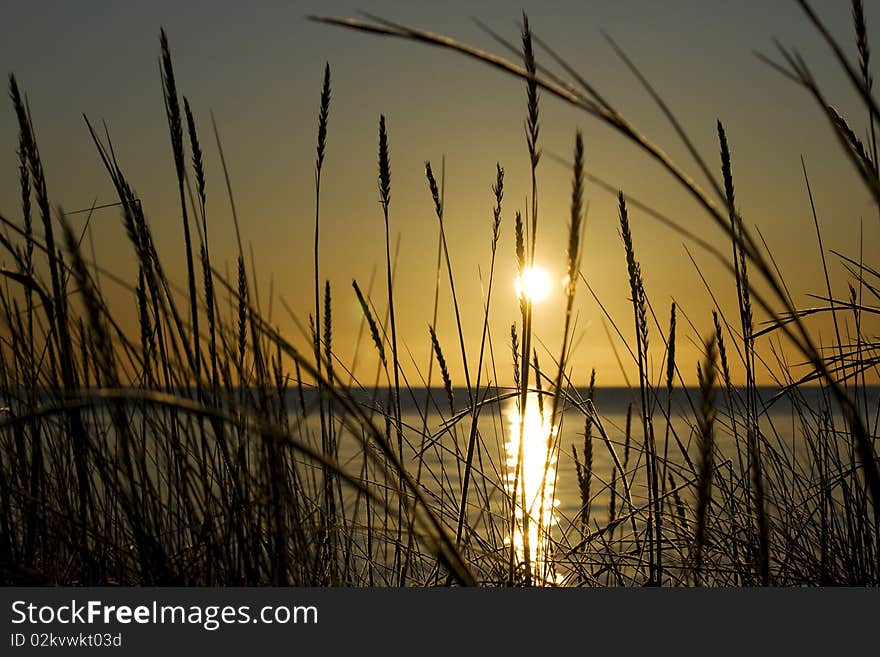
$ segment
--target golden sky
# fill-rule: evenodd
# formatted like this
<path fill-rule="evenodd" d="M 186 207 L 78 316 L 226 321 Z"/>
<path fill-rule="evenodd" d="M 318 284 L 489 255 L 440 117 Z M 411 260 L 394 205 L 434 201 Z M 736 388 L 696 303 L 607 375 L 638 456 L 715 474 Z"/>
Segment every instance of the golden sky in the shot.
<path fill-rule="evenodd" d="M 374 271 L 373 299 L 384 309 L 384 228 L 377 187 L 376 144 L 379 115 L 387 116 L 392 166 L 391 232 L 401 240 L 396 297 L 402 363 L 414 383 L 428 361 L 438 228 L 424 175 L 424 161 L 431 160 L 438 174 L 444 157 L 447 234 L 471 367 L 475 367 L 490 254 L 492 193 L 496 161 L 506 169 L 505 194 L 490 327 L 499 383 L 510 383 L 509 329 L 519 316 L 514 291 L 514 212 L 525 211 L 529 193 L 524 84 L 462 56 L 410 42 L 374 37 L 306 21 L 306 14 L 354 16 L 358 8 L 498 51 L 497 45 L 469 19 L 473 15 L 516 42 L 520 5 L 503 2 L 267 2 L 256 5 L 227 1 L 179 3 L 23 2 L 7 9 L 0 59 L 28 94 L 52 201 L 70 211 L 116 200 L 81 116 L 106 120 L 121 165 L 142 200 L 167 272 L 176 281 L 186 280 L 180 216 L 157 62 L 159 26 L 169 33 L 179 89 L 192 103 L 205 151 L 212 258 L 233 268 L 237 250 L 209 113 L 213 109 L 222 134 L 245 241 L 253 247 L 263 309 L 267 311 L 270 282 L 274 291 L 273 320 L 287 335 L 298 336 L 298 328 L 282 309 L 281 298 L 305 325 L 311 308 L 315 133 L 323 62 L 332 67 L 332 102 L 322 196 L 321 276 L 332 281 L 334 302 L 334 345 L 343 362 L 352 362 L 361 316 L 350 282 L 355 277 L 365 290 Z M 846 159 L 821 112 L 808 94 L 755 58 L 753 50 L 775 55 L 773 38 L 800 50 L 831 101 L 861 136 L 866 130 L 866 113 L 821 41 L 793 2 L 724 2 L 719 0 L 654 2 L 599 1 L 526 3 L 532 27 L 687 171 L 697 170 L 661 113 L 600 35 L 609 31 L 664 96 L 712 167 L 719 170 L 716 119 L 724 121 L 731 144 L 738 205 L 748 226 L 758 226 L 799 307 L 819 304 L 810 294 L 824 295 L 824 281 L 800 159 L 807 163 L 836 297 L 847 298 L 846 274 L 831 249 L 859 258 L 860 236 L 869 263 L 880 237 L 877 209 Z M 723 235 L 670 177 L 625 140 L 590 117 L 543 94 L 540 113 L 542 159 L 538 171 L 540 218 L 536 259 L 557 279 L 563 274 L 572 174 L 549 154 L 570 157 L 576 128 L 584 131 L 587 170 L 655 208 L 728 253 Z M 649 298 L 665 332 L 672 299 L 680 305 L 679 362 L 688 373 L 696 369 L 699 339 L 710 331 L 712 300 L 689 258 L 682 238 L 634 207 L 629 214 Z M 634 332 L 614 195 L 588 183 L 583 273 L 627 338 Z M 582 384 L 595 366 L 600 385 L 624 383 L 598 306 L 583 286 L 578 290 L 573 379 Z M 137 270 L 117 211 L 110 208 L 92 217 L 96 252 L 103 265 L 132 281 Z M 0 126 L 0 213 L 18 218 L 17 130 L 10 105 Z M 559 290 L 535 311 L 539 358 L 549 365 L 558 353 L 564 311 Z M 691 252 L 724 313 L 736 324 L 734 281 L 709 255 L 690 244 Z M 454 384 L 464 384 L 454 319 L 444 277 L 437 334 L 446 351 Z M 817 8 L 854 58 L 848 3 L 816 3 Z M 130 296 L 108 283 L 104 291 L 116 302 L 122 322 L 134 326 Z M 661 339 L 651 324 L 653 374 L 662 376 Z M 357 374 L 371 381 L 375 362 L 365 342 Z M 869 31 L 880 19 L 880 2 L 866 2 Z M 830 322 L 811 319 L 817 338 L 831 339 Z M 635 369 L 609 326 L 629 378 Z M 767 339 L 758 348 L 775 365 Z M 767 370 L 759 368 L 760 381 L 773 381 Z"/>

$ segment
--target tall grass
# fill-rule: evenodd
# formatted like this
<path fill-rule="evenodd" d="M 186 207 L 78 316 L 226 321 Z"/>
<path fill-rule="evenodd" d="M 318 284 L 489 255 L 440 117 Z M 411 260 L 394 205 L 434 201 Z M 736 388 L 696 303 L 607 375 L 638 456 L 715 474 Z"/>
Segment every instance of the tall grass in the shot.
<path fill-rule="evenodd" d="M 8 88 L 18 124 L 20 209 L 16 217 L 1 216 L 0 246 L 9 256 L 0 288 L 0 579 L 7 584 L 280 585 L 784 585 L 877 584 L 880 573 L 880 480 L 874 443 L 878 420 L 876 390 L 868 384 L 880 361 L 869 321 L 880 300 L 880 273 L 859 255 L 831 254 L 852 276 L 845 296 L 834 295 L 806 164 L 803 170 L 825 276 L 824 306 L 798 309 L 766 245 L 760 246 L 735 205 L 732 144 L 719 120 L 720 180 L 660 96 L 616 43 L 611 46 L 649 92 L 709 182 L 705 190 L 536 35 L 524 14 L 519 47 L 496 37 L 522 61 L 522 66 L 441 36 L 384 21 L 320 20 L 459 50 L 525 81 L 528 199 L 509 224 L 502 213 L 506 177 L 500 164 L 486 179 L 493 210 L 484 227 L 489 257 L 478 357 L 468 354 L 444 218 L 443 193 L 429 162 L 425 169 L 438 246 L 429 362 L 405 369 L 396 315 L 396 258 L 392 246 L 390 142 L 384 115 L 379 120 L 378 185 L 384 232 L 384 295 L 352 281 L 353 292 L 339 292 L 320 272 L 322 174 L 329 134 L 330 68 L 325 66 L 318 113 L 313 258 L 314 308 L 287 310 L 310 315 L 309 350 L 280 333 L 259 300 L 253 254 L 246 265 L 230 177 L 216 123 L 213 127 L 239 246 L 234 272 L 219 269 L 209 241 L 209 184 L 196 113 L 185 95 L 181 111 L 168 37 L 160 34 L 161 74 L 180 204 L 187 274 L 184 293 L 167 276 L 145 212 L 107 135 L 87 127 L 118 198 L 118 209 L 138 268 L 136 281 L 122 281 L 87 253 L 73 216 L 53 207 L 26 99 L 13 75 Z M 616 192 L 631 320 L 604 315 L 638 374 L 622 424 L 604 410 L 607 396 L 591 372 L 586 390 L 571 368 L 578 279 L 599 301 L 582 270 L 587 184 L 601 181 L 585 171 L 586 149 L 580 132 L 575 132 L 568 240 L 563 256 L 567 280 L 560 351 L 539 354 L 531 298 L 523 293 L 506 349 L 493 346 L 495 265 L 502 231 L 512 229 L 519 275 L 534 266 L 539 220 L 539 93 L 543 90 L 609 125 L 666 169 L 731 241 L 727 255 L 631 196 L 603 183 L 597 187 Z M 639 221 L 658 218 L 723 262 L 737 298 L 733 322 L 717 304 L 709 336 L 698 335 L 683 306 L 673 301 L 667 326 L 656 318 L 636 251 Z M 880 201 L 870 54 L 863 6 L 852 2 L 858 65 L 851 65 L 806 1 L 801 4 L 866 104 L 868 145 L 828 103 L 803 61 L 783 48 L 775 67 L 817 99 L 865 187 Z M 336 344 L 333 304 L 350 293 L 361 309 L 366 358 L 375 366 L 373 381 L 360 381 Z M 136 307 L 137 329 L 130 335 L 115 320 L 101 281 L 122 286 Z M 537 458 L 540 484 L 535 501 L 526 498 L 534 463 L 525 463 L 533 407 L 549 434 Z M 556 505 L 557 463 L 570 457 L 577 499 L 572 513 Z M 813 369 L 798 380 L 769 338 L 786 338 Z M 449 286 L 456 336 L 438 330 L 438 297 Z M 822 313 L 834 318 L 834 342 L 820 345 L 808 317 Z M 681 341 L 695 338 L 705 347 L 705 359 L 694 367 L 681 362 Z M 756 368 L 774 364 L 780 383 L 772 398 L 757 383 Z M 771 407 L 789 403 L 796 432 L 789 437 Z M 564 430 L 583 426 L 581 447 L 563 455 Z M 189 217 L 194 218 L 201 275 L 197 281 Z M 536 43 L 562 73 L 539 64 Z M 464 373 L 463 389 L 454 387 L 453 362 Z M 695 368 L 700 385 L 696 391 L 683 384 Z M 501 386 L 498 373 L 512 373 L 513 386 Z M 755 323 L 755 310 L 770 318 L 764 329 Z M 443 387 L 431 387 L 435 360 Z M 651 371 L 659 351 L 664 371 Z"/>

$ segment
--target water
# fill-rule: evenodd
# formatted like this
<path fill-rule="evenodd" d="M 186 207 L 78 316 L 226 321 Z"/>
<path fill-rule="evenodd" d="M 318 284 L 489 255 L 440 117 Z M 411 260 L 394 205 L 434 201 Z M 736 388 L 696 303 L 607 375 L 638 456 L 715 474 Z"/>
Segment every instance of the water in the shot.
<path fill-rule="evenodd" d="M 534 578 L 557 579 L 562 575 L 550 571 L 549 547 L 568 547 L 608 521 L 615 457 L 627 474 L 631 497 L 636 507 L 648 500 L 644 461 L 644 431 L 635 389 L 609 388 L 595 391 L 594 407 L 599 423 L 592 426 L 592 468 L 590 480 L 589 514 L 584 513 L 574 450 L 583 466 L 587 405 L 565 403 L 554 413 L 552 396 L 529 393 L 524 420 L 520 419 L 516 394 L 504 389 L 481 391 L 464 525 L 485 552 L 502 563 L 512 542 L 517 563 L 528 563 Z M 472 424 L 467 390 L 454 390 L 454 413 L 443 390 L 420 390 L 402 394 L 401 406 L 404 464 L 434 504 L 433 508 L 451 534 L 456 534 Z M 826 418 L 823 414 L 828 405 L 820 389 L 803 389 L 795 397 L 776 398 L 777 389 L 758 389 L 756 402 L 763 445 L 778 452 L 794 463 L 808 458 L 803 432 L 817 432 L 821 422 L 828 421 L 844 435 L 842 418 L 832 410 Z M 680 486 L 693 473 L 685 468 L 687 457 L 696 462 L 700 397 L 698 390 L 679 390 L 668 400 L 663 390 L 650 406 L 657 452 L 669 464 L 663 487 L 671 487 L 670 473 Z M 717 417 L 715 422 L 716 466 L 728 473 L 740 473 L 749 456 L 745 453 L 744 392 L 735 390 L 730 398 L 721 390 L 716 399 Z M 361 439 L 342 431 L 339 442 L 340 460 L 349 468 L 362 468 L 363 446 Z M 363 408 L 391 408 L 387 390 L 359 394 Z M 866 417 L 870 429 L 876 434 L 878 389 L 868 388 Z M 387 425 L 380 411 L 372 416 L 379 430 L 388 431 L 396 447 L 396 428 Z M 574 400 L 584 400 L 587 391 L 579 391 Z M 318 403 L 314 397 L 307 400 L 307 409 Z M 617 496 L 624 494 L 619 480 L 616 484 Z M 629 413 L 630 441 L 626 440 Z M 618 514 L 622 503 L 618 496 Z"/>
<path fill-rule="evenodd" d="M 404 560 L 408 583 L 443 583 L 425 516 L 426 508 L 458 542 L 472 571 L 482 582 L 507 582 L 510 575 L 542 582 L 607 582 L 603 559 L 613 550 L 610 562 L 640 573 L 629 581 L 643 581 L 648 497 L 643 428 L 636 389 L 597 389 L 592 406 L 585 402 L 586 390 L 575 391 L 555 410 L 552 396 L 530 393 L 521 418 L 516 393 L 508 389 L 482 389 L 475 401 L 478 414 L 474 424 L 467 391 L 455 389 L 451 403 L 443 389 L 402 392 L 399 435 L 387 389 L 356 392 L 354 409 L 338 400 L 324 405 L 325 420 L 336 443 L 340 468 L 348 475 L 334 491 L 345 513 L 333 515 L 333 527 L 338 529 L 334 555 L 357 582 L 398 583 Z M 777 400 L 772 389 L 757 390 L 761 449 L 767 457 L 768 505 L 774 493 L 786 499 L 774 512 L 788 545 L 800 540 L 800 528 L 819 522 L 810 514 L 821 479 L 811 449 L 821 440 L 833 446 L 829 474 L 832 488 L 846 475 L 859 487 L 858 474 L 850 475 L 851 438 L 842 419 L 817 388 L 807 388 Z M 178 413 L 170 423 L 161 409 L 144 414 L 134 405 L 131 418 L 147 477 L 171 519 L 182 513 L 176 495 L 182 472 L 204 499 L 206 513 L 229 492 L 229 468 L 189 412 Z M 701 397 L 696 390 L 678 390 L 668 399 L 662 390 L 649 408 L 667 496 L 663 540 L 671 559 L 663 567 L 686 569 L 693 537 L 695 473 L 686 463 L 699 458 L 697 421 Z M 295 386 L 286 399 L 291 438 L 309 449 L 284 451 L 281 475 L 293 483 L 297 531 L 318 536 L 327 531 L 322 519 L 327 492 L 322 467 L 306 455 L 324 451 L 317 392 L 305 390 L 305 415 Z M 720 484 L 712 522 L 722 523 L 718 536 L 746 545 L 753 539 L 743 534 L 743 523 L 731 518 L 748 510 L 749 498 L 741 488 L 749 486 L 742 391 L 717 391 L 714 462 Z M 254 477 L 244 477 L 254 496 L 254 514 L 263 514 L 278 476 L 258 426 L 228 432 L 235 463 L 244 462 Z M 99 447 L 112 459 L 119 445 L 106 407 L 87 410 Z M 877 434 L 879 388 L 867 388 L 858 400 L 871 435 Z M 401 498 L 398 471 L 389 465 L 389 453 L 398 458 L 423 498 L 414 515 L 412 490 Z M 587 512 L 579 472 L 585 461 L 585 428 L 589 415 L 592 453 Z M 66 439 L 59 454 L 53 443 L 44 443 L 46 463 L 65 462 Z M 94 492 L 111 506 L 119 500 L 96 479 Z M 614 533 L 602 534 L 610 519 L 627 517 Z M 846 506 L 832 489 L 831 515 Z M 715 565 L 743 568 L 722 554 Z M 398 518 L 422 517 L 415 525 L 398 526 Z M 678 506 L 687 507 L 687 522 L 676 523 Z M 467 501 L 461 516 L 464 481 L 468 478 Z M 741 506 L 726 509 L 729 499 Z M 576 549 L 589 540 L 590 550 Z M 358 482 L 367 482 L 368 497 Z M 374 428 L 366 430 L 364 414 Z M 670 499 L 679 490 L 682 501 Z"/>

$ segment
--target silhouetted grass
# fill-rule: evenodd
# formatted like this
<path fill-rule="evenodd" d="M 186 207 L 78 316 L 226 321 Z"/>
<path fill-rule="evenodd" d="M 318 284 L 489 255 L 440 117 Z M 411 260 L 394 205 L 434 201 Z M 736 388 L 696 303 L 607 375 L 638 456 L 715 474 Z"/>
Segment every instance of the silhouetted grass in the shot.
<path fill-rule="evenodd" d="M 395 314 L 395 263 L 391 242 L 391 146 L 384 116 L 379 119 L 378 181 L 385 235 L 385 290 L 380 296 L 352 281 L 376 378 L 361 382 L 335 342 L 332 287 L 320 274 L 320 202 L 329 128 L 330 67 L 324 69 L 317 128 L 313 260 L 314 303 L 305 353 L 275 328 L 258 297 L 253 253 L 248 266 L 217 125 L 213 126 L 237 235 L 236 271 L 219 271 L 210 248 L 205 157 L 195 114 L 185 95 L 181 112 L 167 36 L 160 35 L 161 75 L 183 224 L 187 282 L 183 294 L 165 274 L 147 216 L 109 141 L 86 124 L 111 181 L 137 267 L 136 281 L 121 281 L 88 255 L 69 215 L 53 210 L 27 101 L 11 75 L 10 94 L 19 129 L 20 218 L 1 217 L 0 246 L 9 256 L 0 291 L 0 580 L 8 584 L 276 585 L 769 585 L 876 585 L 880 576 L 880 480 L 874 447 L 878 418 L 870 380 L 880 362 L 868 318 L 879 311 L 880 273 L 860 257 L 833 254 L 851 275 L 846 296 L 835 298 L 809 179 L 803 166 L 827 286 L 818 308 L 797 308 L 769 251 L 759 246 L 735 204 L 732 144 L 718 121 L 721 178 L 717 181 L 674 115 L 618 45 L 611 45 L 673 126 L 709 183 L 706 191 L 532 31 L 524 15 L 520 47 L 498 40 L 522 60 L 522 66 L 437 35 L 384 21 L 320 20 L 452 48 L 521 78 L 526 86 L 525 141 L 530 177 L 525 210 L 503 215 L 504 171 L 498 164 L 486 192 L 495 204 L 484 226 L 491 261 L 483 305 L 479 357 L 469 360 L 444 222 L 443 192 L 429 163 L 425 171 L 437 228 L 438 251 L 429 362 L 402 368 Z M 623 255 L 632 306 L 632 331 L 598 304 L 639 376 L 621 427 L 606 416 L 593 371 L 584 395 L 571 378 L 576 290 L 585 240 L 585 184 L 602 181 L 586 171 L 584 138 L 575 134 L 561 347 L 539 357 L 530 296 L 522 294 L 506 348 L 492 347 L 492 292 L 501 231 L 513 230 L 518 274 L 533 266 L 538 228 L 539 90 L 605 122 L 666 169 L 731 241 L 728 256 L 625 193 L 617 192 Z M 718 306 L 710 336 L 687 335 L 692 319 L 673 301 L 666 335 L 652 308 L 632 236 L 644 216 L 661 220 L 723 262 L 736 292 L 736 319 L 731 324 Z M 784 48 L 777 68 L 816 99 L 859 176 L 880 204 L 870 54 L 864 8 L 852 2 L 858 65 L 851 65 L 806 1 L 801 3 L 865 102 L 869 124 L 867 143 L 829 103 L 801 59 Z M 554 506 L 563 428 L 584 426 L 583 444 L 572 449 L 578 508 L 572 515 Z M 129 293 L 139 321 L 132 335 L 121 329 L 102 291 L 101 279 L 111 279 Z M 680 342 L 692 337 L 706 347 L 696 396 L 685 386 Z M 811 374 L 795 380 L 782 353 L 761 348 L 768 333 L 783 336 L 813 368 Z M 456 335 L 437 336 L 438 295 L 445 284 L 451 293 Z M 524 461 L 533 407 L 549 432 L 535 463 Z M 769 408 L 782 397 L 791 406 L 796 435 L 790 441 L 776 425 Z M 834 342 L 819 344 L 807 318 L 829 313 L 835 321 Z M 779 376 L 777 397 L 769 399 L 755 383 L 759 364 Z M 197 286 L 189 218 L 194 217 L 202 272 Z M 449 375 L 456 357 L 464 375 L 464 397 Z M 563 72 L 558 75 L 537 61 L 536 43 Z M 437 361 L 443 389 L 432 389 L 433 358 Z M 513 372 L 513 387 L 499 386 L 498 372 Z M 535 500 L 526 499 L 536 470 L 539 484 Z M 733 381 L 733 368 L 746 372 L 742 384 Z M 769 320 L 757 331 L 756 310 Z M 664 371 L 651 370 L 659 351 Z M 501 408 L 516 410 L 507 423 Z"/>

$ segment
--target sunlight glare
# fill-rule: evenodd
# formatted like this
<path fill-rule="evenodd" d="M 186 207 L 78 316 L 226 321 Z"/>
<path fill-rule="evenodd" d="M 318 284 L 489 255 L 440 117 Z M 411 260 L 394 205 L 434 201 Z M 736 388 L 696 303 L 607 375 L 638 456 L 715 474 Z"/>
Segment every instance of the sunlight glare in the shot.
<path fill-rule="evenodd" d="M 525 417 L 522 423 L 522 450 L 520 454 L 520 414 L 516 404 L 512 404 L 507 413 L 511 433 L 506 445 L 508 477 L 507 491 L 510 495 L 516 487 L 515 515 L 516 519 L 513 542 L 517 559 L 520 563 L 526 561 L 526 548 L 533 577 L 547 584 L 554 579 L 553 574 L 547 571 L 550 566 L 549 554 L 551 529 L 556 523 L 555 511 L 556 455 L 555 440 L 558 428 L 551 426 L 550 408 L 542 408 L 536 393 L 528 392 Z M 509 535 L 505 542 L 511 542 Z"/>
<path fill-rule="evenodd" d="M 534 266 L 526 267 L 522 274 L 516 277 L 515 285 L 518 298 L 524 296 L 533 303 L 538 303 L 547 297 L 551 289 L 551 280 L 546 270 L 536 265 Z"/>

